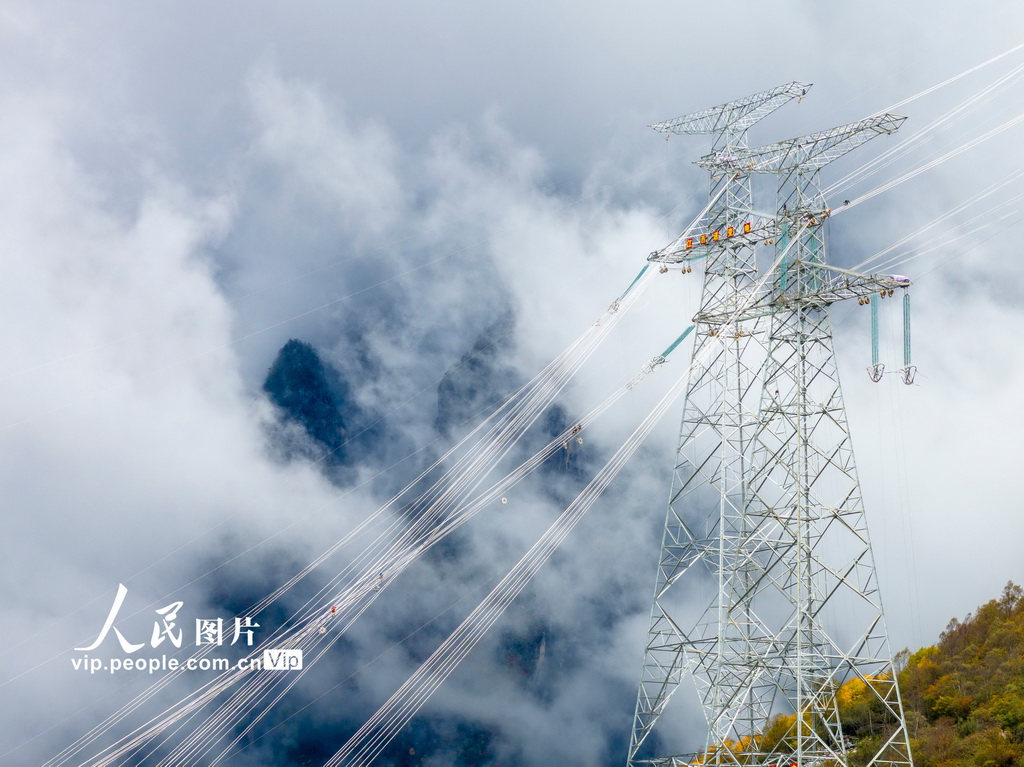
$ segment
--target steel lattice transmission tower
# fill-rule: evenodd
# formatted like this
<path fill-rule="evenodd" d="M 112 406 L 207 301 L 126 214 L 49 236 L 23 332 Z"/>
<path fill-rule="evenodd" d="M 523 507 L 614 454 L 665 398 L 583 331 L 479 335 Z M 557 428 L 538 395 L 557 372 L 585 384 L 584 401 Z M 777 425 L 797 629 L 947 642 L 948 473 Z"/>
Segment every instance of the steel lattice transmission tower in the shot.
<path fill-rule="evenodd" d="M 835 697 L 840 684 L 858 677 L 881 704 L 890 728 L 873 755 L 857 755 L 870 765 L 911 765 L 902 707 L 889 650 L 829 328 L 828 305 L 841 299 L 889 293 L 907 284 L 881 276 L 862 275 L 826 265 L 824 223 L 829 214 L 818 188 L 819 169 L 874 136 L 895 131 L 904 118 L 886 115 L 753 150 L 746 146 L 745 131 L 724 142 L 723 120 L 709 122 L 718 132 L 713 152 L 697 163 L 711 172 L 713 196 L 724 182 L 738 187 L 736 196 L 722 195 L 707 216 L 707 237 L 650 255 L 665 266 L 707 258 L 704 295 L 695 321 L 698 333 L 660 559 L 651 622 L 627 763 L 818 766 L 847 766 L 847 747 Z M 695 682 L 709 726 L 705 751 L 694 755 L 643 755 L 645 742 L 687 672 Z M 759 119 L 808 87 L 795 83 L 655 127 L 663 130 L 691 126 L 708 114 L 734 114 L 761 100 Z M 752 212 L 748 175 L 771 173 L 778 178 L 777 212 L 771 217 Z M 770 273 L 759 279 L 753 249 L 764 240 L 775 244 L 776 257 Z"/>
<path fill-rule="evenodd" d="M 726 527 L 742 517 L 745 506 L 744 478 L 753 422 L 744 414 L 757 409 L 756 364 L 751 370 L 749 345 L 756 344 L 765 322 L 739 322 L 740 329 L 723 336 L 718 323 L 695 322 L 694 361 L 686 398 L 671 498 L 667 513 L 652 614 L 630 748 L 630 760 L 643 743 L 683 677 L 688 658 L 679 628 L 683 608 L 675 582 L 700 553 L 682 516 L 696 493 L 701 495 L 700 506 Z M 706 259 L 701 307 L 702 315 L 736 303 L 756 284 L 755 237 L 742 233 L 741 222 L 748 222 L 752 203 L 749 175 L 728 168 L 711 172 L 710 195 L 713 202 L 702 226 L 705 243 L 682 243 L 651 255 L 652 261 L 680 264 L 683 269 L 693 260 Z M 810 85 L 795 82 L 651 127 L 666 133 L 711 134 L 713 153 L 727 162 L 739 152 L 747 150 L 747 129 L 786 103 L 805 94 Z M 694 677 L 706 685 L 701 691 L 705 698 L 713 693 L 709 685 L 714 674 L 707 668 L 708 673 Z M 730 227 L 740 227 L 741 237 L 721 239 Z M 710 546 L 717 545 L 717 535 L 704 536 Z M 719 231 L 719 240 L 708 240 L 708 234 Z"/>

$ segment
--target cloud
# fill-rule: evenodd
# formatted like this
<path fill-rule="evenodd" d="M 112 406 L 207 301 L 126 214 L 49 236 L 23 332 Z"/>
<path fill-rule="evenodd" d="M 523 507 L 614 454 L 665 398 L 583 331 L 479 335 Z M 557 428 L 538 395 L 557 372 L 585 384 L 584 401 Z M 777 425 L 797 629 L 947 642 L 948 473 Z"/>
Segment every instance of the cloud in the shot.
<path fill-rule="evenodd" d="M 134 612 L 184 586 L 185 600 L 203 605 L 206 596 L 189 585 L 201 560 L 217 550 L 226 525 L 258 539 L 281 528 L 292 513 L 334 503 L 336 496 L 314 470 L 273 466 L 263 454 L 260 426 L 267 409 L 246 396 L 231 339 L 232 312 L 214 280 L 211 252 L 233 220 L 230 197 L 197 198 L 169 176 L 151 177 L 128 215 L 111 209 L 106 190 L 84 171 L 69 149 L 67 113 L 45 94 L 40 98 L 8 97 L 3 107 L 16 117 L 5 122 L 1 165 L 6 181 L 25 190 L 0 216 L 8 262 L 3 319 L 17 330 L 2 343 L 7 373 L 3 420 L 4 485 L 10 514 L 4 544 L 5 569 L 18 585 L 3 606 L 7 650 L 5 679 L 17 678 L 6 690 L 5 743 L 17 745 L 44 720 L 62 732 L 33 742 L 19 757 L 34 761 L 83 725 L 74 713 L 110 692 L 114 682 L 71 672 L 66 651 L 94 633 L 118 581 L 129 584 Z M 60 681 L 42 685 L 40 674 Z"/>
<path fill-rule="evenodd" d="M 318 92 L 303 83 L 286 83 L 278 76 L 265 71 L 254 75 L 251 87 L 251 100 L 259 127 L 256 150 L 262 158 L 285 167 L 310 189 L 306 196 L 320 199 L 322 204 L 335 209 L 346 228 L 377 236 L 395 225 L 397 214 L 401 211 L 403 191 L 395 174 L 396 151 L 391 139 L 381 127 L 371 124 L 356 131 L 349 128 L 340 114 L 332 113 Z"/>

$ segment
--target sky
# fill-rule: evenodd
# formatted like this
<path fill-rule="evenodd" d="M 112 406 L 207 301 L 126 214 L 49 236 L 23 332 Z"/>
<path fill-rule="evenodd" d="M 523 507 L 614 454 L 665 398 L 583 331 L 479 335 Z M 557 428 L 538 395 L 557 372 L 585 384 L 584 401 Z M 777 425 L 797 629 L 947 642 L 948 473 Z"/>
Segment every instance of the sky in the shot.
<path fill-rule="evenodd" d="M 501 363 L 525 381 L 589 326 L 657 248 L 671 240 L 701 208 L 706 180 L 691 162 L 708 150 L 703 137 L 660 137 L 646 125 L 793 80 L 815 84 L 803 102 L 789 105 L 750 131 L 754 145 L 800 135 L 874 114 L 1017 45 L 1024 12 L 1003 2 L 725 3 L 371 3 L 28 2 L 9 0 L 0 9 L 0 239 L 4 244 L 0 347 L 0 492 L 5 501 L 0 610 L 0 742 L 16 747 L 10 763 L 39 764 L 123 703 L 147 680 L 93 677 L 71 669 L 72 649 L 93 638 L 121 582 L 140 633 L 172 593 L 194 614 L 215 608 L 218 589 L 260 589 L 314 557 L 411 476 L 403 456 L 435 441 L 436 383 L 502 315 L 516 318 Z M 942 246 L 899 269 L 913 278 L 916 386 L 868 381 L 868 318 L 853 305 L 833 310 L 836 346 L 893 649 L 931 644 L 945 625 L 1024 577 L 1016 474 L 1024 365 L 1016 218 L 986 212 L 995 196 L 912 240 Z M 527 626 L 535 615 L 559 635 L 577 634 L 576 657 L 554 691 L 528 692 L 496 678 L 489 694 L 458 675 L 437 695 L 434 711 L 504 723 L 504 743 L 523 764 L 621 763 L 632 710 L 598 703 L 634 694 L 680 404 L 560 554 L 538 577 L 509 626 Z M 281 462 L 266 445 L 275 414 L 260 388 L 277 350 L 291 337 L 311 342 L 352 386 L 357 405 L 388 423 L 388 441 L 358 471 L 362 480 L 395 463 L 384 478 L 344 493 L 308 461 Z M 1023 167 L 1024 143 L 1019 125 L 834 218 L 829 259 L 851 267 Z M 697 307 L 696 279 L 656 284 L 563 401 L 577 412 L 672 341 Z M 473 527 L 463 573 L 491 583 L 559 512 L 535 487 L 522 491 L 520 515 Z M 435 563 L 423 567 L 352 639 L 361 656 L 409 620 L 427 620 L 471 589 Z M 1022 87 L 1015 81 L 961 120 L 858 186 L 837 189 L 834 203 L 866 192 L 1018 115 Z M 980 91 L 1023 60 L 1021 52 L 900 108 L 909 135 Z M 595 443 L 613 451 L 671 379 L 664 376 L 604 420 Z M 363 699 L 384 698 L 414 667 L 415 652 L 399 652 L 362 683 Z M 883 307 L 883 356 L 898 368 L 900 320 L 895 305 Z M 885 136 L 824 173 L 831 182 L 895 143 Z M 665 737 L 692 746 L 699 715 L 684 705 L 679 732 Z M 270 747 L 239 756 L 238 764 L 277 763 Z M 228 576 L 214 567 L 255 547 Z M 958 241 L 977 213 L 983 228 Z M 472 674 L 493 673 L 471 657 Z M 1019 179 L 997 194 L 1022 193 Z"/>

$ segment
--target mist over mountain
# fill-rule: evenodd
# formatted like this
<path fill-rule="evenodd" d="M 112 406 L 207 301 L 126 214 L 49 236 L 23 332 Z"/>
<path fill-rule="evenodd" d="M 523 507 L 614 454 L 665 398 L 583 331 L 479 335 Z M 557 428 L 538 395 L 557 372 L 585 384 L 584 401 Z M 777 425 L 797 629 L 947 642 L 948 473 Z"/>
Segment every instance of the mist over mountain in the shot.
<path fill-rule="evenodd" d="M 401 421 L 361 412 L 355 390 L 369 382 L 347 381 L 311 344 L 291 338 L 278 352 L 261 387 L 278 414 L 267 430 L 268 449 L 283 460 L 308 462 L 325 467 L 326 475 L 341 488 L 351 483 L 360 468 L 379 466 L 381 453 L 373 447 L 382 434 L 400 435 L 407 426 Z M 586 666 L 580 643 L 556 626 L 527 599 L 511 609 L 501 628 L 474 661 L 477 677 L 492 678 L 542 708 L 553 703 L 558 687 Z M 524 380 L 508 360 L 514 346 L 514 316 L 508 311 L 486 328 L 437 382 L 434 426 L 441 441 L 431 455 L 451 445 L 453 440 L 488 416 Z M 313 716 L 301 722 L 291 722 L 290 708 L 274 712 L 254 730 L 253 746 L 282 764 L 315 764 L 334 752 L 337 731 L 355 730 L 373 711 L 376 703 L 363 692 L 358 669 L 367 636 L 341 642 L 332 653 L 332 667 L 351 670 L 343 705 L 317 701 L 309 684 L 297 686 L 294 705 L 307 705 Z M 489 764 L 524 765 L 533 763 L 516 743 L 516 736 L 490 721 L 469 716 L 428 714 L 414 719 L 380 757 L 386 764 L 419 765 L 441 759 L 461 767 L 478 767 Z M 443 598 L 458 599 L 459 591 L 479 577 L 481 551 L 475 537 L 460 529 L 432 549 L 412 571 L 411 579 L 434 582 L 431 601 Z M 529 490 L 560 509 L 596 468 L 594 449 L 575 436 L 542 465 Z M 516 463 L 573 425 L 565 405 L 549 406 L 509 458 Z M 443 619 L 421 628 L 411 640 L 401 631 L 390 631 L 377 624 L 377 642 L 405 644 L 412 658 L 422 658 L 455 626 Z M 273 584 L 265 578 L 245 582 L 227 572 L 212 599 L 230 612 L 255 602 Z M 416 626 L 421 610 L 402 599 L 385 599 L 390 623 Z M 285 727 L 293 730 L 286 749 L 273 746 L 259 734 Z M 287 617 L 287 605 L 299 605 L 300 589 L 264 619 L 281 624 Z M 332 723 L 329 732 L 314 723 L 326 716 Z M 343 341 L 333 352 L 345 357 Z M 284 579 L 280 566 L 268 569 Z M 622 703 L 628 705 L 629 694 L 625 689 Z"/>
<path fill-rule="evenodd" d="M 321 455 L 307 457 L 326 460 L 333 464 L 346 463 L 351 449 L 347 443 L 350 431 L 346 426 L 357 414 L 347 396 L 347 387 L 335 373 L 333 384 L 328 380 L 328 372 L 316 350 L 310 344 L 291 339 L 281 348 L 263 383 L 263 388 L 271 402 L 279 408 L 282 418 L 282 431 L 272 439 L 287 458 L 294 458 L 299 448 L 287 442 L 287 424 L 301 425 L 308 437 L 316 442 Z"/>
<path fill-rule="evenodd" d="M 444 438 L 451 438 L 454 432 L 463 431 L 466 425 L 475 422 L 508 397 L 522 382 L 520 373 L 507 362 L 509 352 L 513 346 L 515 322 L 512 312 L 507 312 L 480 333 L 469 351 L 454 365 L 446 371 L 437 388 L 437 414 L 433 425 Z"/>

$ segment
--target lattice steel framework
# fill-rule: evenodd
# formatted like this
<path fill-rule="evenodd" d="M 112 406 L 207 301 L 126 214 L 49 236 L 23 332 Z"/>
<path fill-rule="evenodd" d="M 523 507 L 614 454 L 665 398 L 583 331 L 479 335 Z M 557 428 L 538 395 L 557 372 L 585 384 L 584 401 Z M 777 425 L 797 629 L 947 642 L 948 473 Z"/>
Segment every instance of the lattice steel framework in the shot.
<path fill-rule="evenodd" d="M 651 620 L 629 753 L 632 761 L 683 678 L 687 658 L 685 637 L 679 629 L 686 606 L 674 584 L 696 553 L 690 545 L 694 538 L 684 523 L 683 511 L 690 508 L 691 494 L 701 492 L 701 507 L 712 509 L 725 528 L 741 524 L 746 501 L 744 480 L 753 421 L 746 415 L 757 408 L 756 367 L 751 367 L 766 322 L 753 318 L 733 323 L 697 320 L 691 376 L 686 397 L 671 498 L 667 512 Z M 700 227 L 705 234 L 733 229 L 742 232 L 742 223 L 749 219 L 752 199 L 749 175 L 731 168 L 733 158 L 748 151 L 747 128 L 793 99 L 804 95 L 810 85 L 793 82 L 723 105 L 652 126 L 657 130 L 676 133 L 711 133 L 714 157 L 721 158 L 723 165 L 711 171 L 710 196 L 714 202 Z M 711 240 L 687 252 L 669 248 L 652 254 L 649 260 L 686 267 L 692 259 L 705 259 L 701 315 L 710 314 L 715 308 L 736 303 L 753 289 L 757 276 L 754 238 Z M 729 591 L 728 584 L 719 583 L 719 593 Z M 707 678 L 716 676 L 709 668 Z"/>
<path fill-rule="evenodd" d="M 716 177 L 743 179 L 750 173 L 772 173 L 778 177 L 778 211 L 773 221 L 760 223 L 775 243 L 774 271 L 762 281 L 747 267 L 731 291 L 705 281 L 705 296 L 695 321 L 704 331 L 704 344 L 697 344 L 659 567 L 652 617 L 628 760 L 630 764 L 800 765 L 848 765 L 848 749 L 835 697 L 841 684 L 858 677 L 881 705 L 889 727 L 871 754 L 857 754 L 866 764 L 910 766 L 911 760 L 902 707 L 891 659 L 829 327 L 828 306 L 835 301 L 907 288 L 908 284 L 826 265 L 824 223 L 829 215 L 818 186 L 819 169 L 874 136 L 895 131 L 904 118 L 886 115 L 761 148 L 732 147 L 714 151 L 698 163 Z M 709 724 L 705 751 L 692 755 L 646 756 L 640 751 L 686 670 L 692 674 Z M 653 259 L 675 264 L 682 256 L 675 252 L 652 254 Z M 704 588 L 704 610 L 691 611 Z"/>

